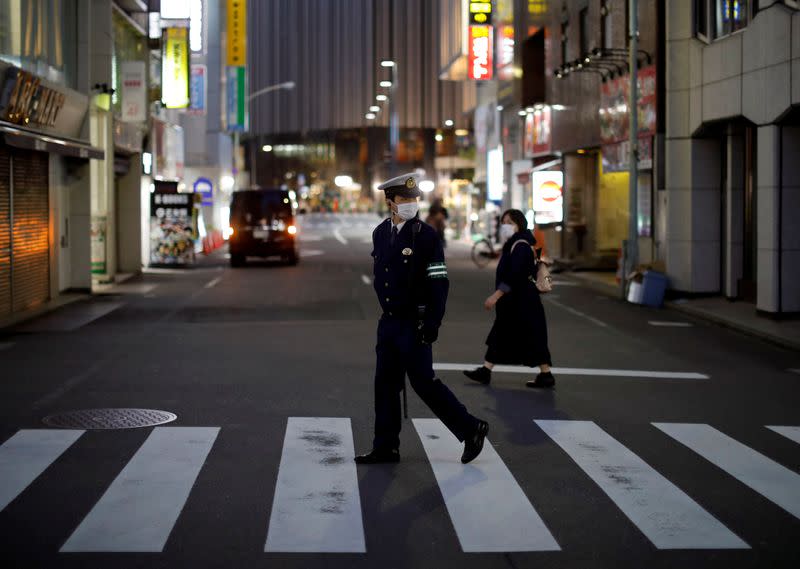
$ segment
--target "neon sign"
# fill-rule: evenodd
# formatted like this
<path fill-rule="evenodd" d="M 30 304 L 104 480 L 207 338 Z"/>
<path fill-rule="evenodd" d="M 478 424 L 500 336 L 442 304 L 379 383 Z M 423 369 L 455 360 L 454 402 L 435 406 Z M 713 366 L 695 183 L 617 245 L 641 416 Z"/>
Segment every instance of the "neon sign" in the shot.
<path fill-rule="evenodd" d="M 493 40 L 492 26 L 469 26 L 469 33 L 468 75 L 469 79 L 480 80 L 488 80 L 492 79 L 493 73 L 492 56 Z"/>

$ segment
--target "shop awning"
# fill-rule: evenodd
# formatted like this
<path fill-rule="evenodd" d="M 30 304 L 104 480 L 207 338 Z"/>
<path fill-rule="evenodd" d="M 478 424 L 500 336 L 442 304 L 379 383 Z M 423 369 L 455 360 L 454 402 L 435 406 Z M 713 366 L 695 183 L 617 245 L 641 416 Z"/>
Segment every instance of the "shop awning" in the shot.
<path fill-rule="evenodd" d="M 76 158 L 87 159 L 104 159 L 104 149 L 95 147 L 84 141 L 62 138 L 36 132 L 6 124 L 0 124 L 0 135 L 8 145 L 18 148 L 59 154 Z"/>

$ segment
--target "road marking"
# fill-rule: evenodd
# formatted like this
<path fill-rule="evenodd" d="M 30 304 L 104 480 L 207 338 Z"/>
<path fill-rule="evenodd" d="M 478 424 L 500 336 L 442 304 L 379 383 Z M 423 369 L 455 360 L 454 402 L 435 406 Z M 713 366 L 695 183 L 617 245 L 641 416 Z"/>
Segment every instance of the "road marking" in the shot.
<path fill-rule="evenodd" d="M 743 483 L 796 517 L 800 519 L 800 475 L 794 472 L 706 424 L 652 423 L 658 428 L 668 435 L 686 446 Z"/>
<path fill-rule="evenodd" d="M 223 277 L 219 276 L 210 281 L 204 285 L 204 288 L 209 289 L 214 287 L 221 281 Z"/>
<path fill-rule="evenodd" d="M 323 418 L 289 417 L 287 424 L 265 550 L 269 552 L 313 552 L 317 553 L 346 552 L 366 553 L 366 549 L 354 452 L 350 418 Z"/>
<path fill-rule="evenodd" d="M 324 251 L 320 250 L 306 249 L 301 249 L 300 252 L 300 257 L 303 258 L 317 256 L 324 255 Z"/>
<path fill-rule="evenodd" d="M 366 285 L 368 286 L 372 284 L 372 279 L 368 276 L 364 274 L 362 274 L 361 277 L 362 282 Z"/>
<path fill-rule="evenodd" d="M 467 465 L 460 464 L 460 448 L 454 437 L 438 419 L 414 419 L 413 423 L 417 431 L 429 460 L 463 551 L 470 552 L 557 551 L 560 547 L 510 472 L 487 439 L 482 452 L 475 461 Z"/>
<path fill-rule="evenodd" d="M 648 321 L 649 325 L 657 327 L 691 327 L 693 326 L 690 322 L 670 321 Z"/>
<path fill-rule="evenodd" d="M 308 235 L 306 234 L 299 238 L 300 243 L 301 242 L 318 242 L 323 240 L 323 236 L 313 235 Z"/>
<path fill-rule="evenodd" d="M 788 368 L 790 369 L 787 369 L 788 372 L 796 374 L 800 374 L 800 369 Z"/>
<path fill-rule="evenodd" d="M 60 550 L 64 552 L 161 552 L 176 522 L 219 431 L 218 427 L 156 427 Z"/>
<path fill-rule="evenodd" d="M 693 372 L 678 372 L 612 369 L 552 367 L 552 373 L 559 375 L 586 376 L 619 377 L 629 377 L 659 379 L 709 379 L 709 375 Z M 434 363 L 433 370 L 448 371 L 460 371 L 471 370 L 482 365 L 482 363 L 461 364 L 457 363 Z M 530 367 L 521 366 L 495 365 L 492 372 L 528 374 L 538 373 L 539 369 Z"/>
<path fill-rule="evenodd" d="M 333 234 L 336 239 L 341 243 L 345 245 L 349 244 L 348 243 L 347 239 L 342 235 L 340 230 L 338 227 L 333 230 Z"/>
<path fill-rule="evenodd" d="M 800 427 L 794 426 L 767 426 L 767 428 L 799 444 L 800 444 Z"/>
<path fill-rule="evenodd" d="M 21 430 L 0 446 L 0 512 L 21 493 L 37 478 L 83 434 L 85 430 L 39 429 L 32 430 Z"/>
<path fill-rule="evenodd" d="M 595 318 L 575 309 L 565 305 L 555 300 L 549 299 L 548 302 L 563 309 L 572 314 L 585 319 L 601 327 L 607 327 L 607 324 L 606 324 L 600 320 Z M 546 296 L 543 298 L 547 298 Z"/>
<path fill-rule="evenodd" d="M 572 458 L 578 465 L 607 495 L 645 536 L 659 549 L 746 549 L 750 547 L 676 486 L 628 449 L 591 421 L 535 420 L 536 424 Z"/>

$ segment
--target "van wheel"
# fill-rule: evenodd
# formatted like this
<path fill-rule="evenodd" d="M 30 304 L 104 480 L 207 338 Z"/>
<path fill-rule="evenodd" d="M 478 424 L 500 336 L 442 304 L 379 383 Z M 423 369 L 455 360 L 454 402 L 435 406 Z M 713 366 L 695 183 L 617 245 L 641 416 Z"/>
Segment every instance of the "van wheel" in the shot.
<path fill-rule="evenodd" d="M 245 265 L 246 261 L 244 255 L 238 254 L 230 254 L 230 266 L 235 268 L 236 267 L 241 267 Z"/>

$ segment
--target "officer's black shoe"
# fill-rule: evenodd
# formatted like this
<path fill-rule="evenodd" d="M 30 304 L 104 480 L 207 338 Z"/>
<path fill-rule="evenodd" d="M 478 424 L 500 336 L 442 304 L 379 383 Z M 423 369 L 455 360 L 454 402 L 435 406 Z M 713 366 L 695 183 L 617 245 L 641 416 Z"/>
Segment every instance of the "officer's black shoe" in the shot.
<path fill-rule="evenodd" d="M 488 385 L 491 380 L 491 370 L 484 366 L 481 366 L 473 370 L 469 370 L 463 371 L 464 375 L 470 379 L 484 385 Z"/>
<path fill-rule="evenodd" d="M 554 387 L 555 383 L 555 378 L 551 372 L 543 372 L 539 374 L 534 380 L 530 380 L 526 382 L 526 386 L 530 388 L 550 388 Z"/>
<path fill-rule="evenodd" d="M 476 458 L 481 452 L 483 448 L 485 437 L 487 436 L 489 429 L 489 425 L 487 422 L 479 420 L 477 428 L 475 432 L 472 436 L 465 440 L 465 444 L 464 451 L 461 458 L 462 463 L 467 464 Z"/>
<path fill-rule="evenodd" d="M 367 454 L 356 456 L 354 461 L 358 464 L 370 464 L 393 463 L 398 463 L 400 460 L 399 450 L 395 449 L 374 449 Z"/>

